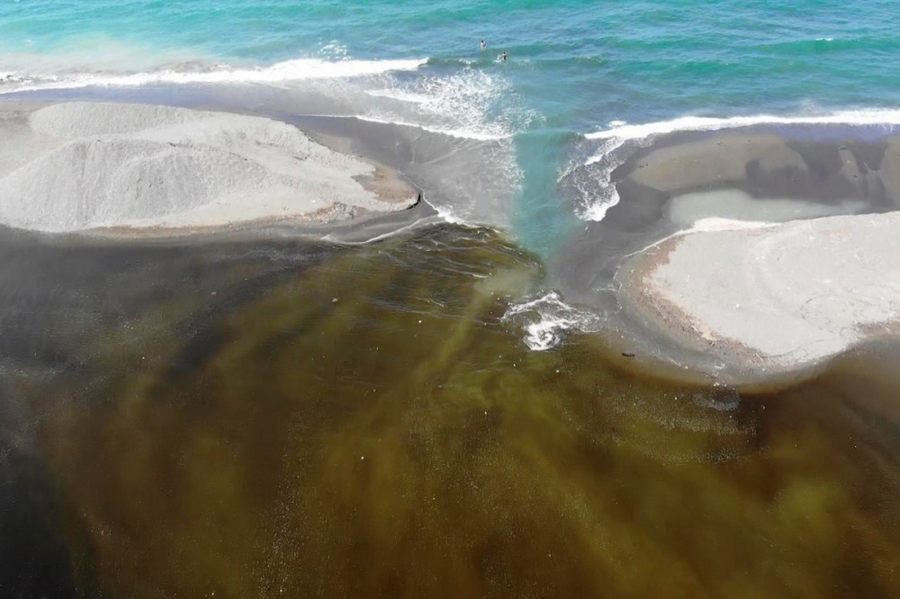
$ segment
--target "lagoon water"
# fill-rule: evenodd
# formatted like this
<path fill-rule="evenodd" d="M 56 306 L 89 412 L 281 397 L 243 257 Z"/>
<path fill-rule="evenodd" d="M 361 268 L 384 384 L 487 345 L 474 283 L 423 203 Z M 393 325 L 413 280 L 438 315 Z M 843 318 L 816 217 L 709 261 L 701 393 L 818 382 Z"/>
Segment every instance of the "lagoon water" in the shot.
<path fill-rule="evenodd" d="M 896 596 L 900 587 L 900 412 L 895 343 L 860 347 L 801 380 L 742 389 L 642 358 L 633 338 L 598 304 L 571 306 L 552 286 L 590 265 L 584 256 L 620 252 L 656 233 L 659 207 L 633 188 L 618 198 L 614 170 L 669 131 L 686 137 L 747 126 L 773 128 L 829 173 L 832 149 L 851 144 L 867 157 L 900 125 L 898 11 L 892 2 L 591 2 L 583 1 L 377 2 L 241 0 L 20 1 L 0 2 L 0 102 L 128 101 L 231 110 L 282 119 L 341 149 L 372 157 L 408 176 L 440 217 L 368 244 L 358 235 L 309 239 L 284 228 L 159 239 L 121 239 L 0 231 L 0 595 L 149 597 L 354 596 Z M 893 210 L 882 189 L 871 197 L 816 198 L 812 183 L 776 204 L 809 215 Z M 681 205 L 688 221 L 710 215 L 711 195 Z M 747 214 L 766 216 L 746 193 L 731 191 Z"/>

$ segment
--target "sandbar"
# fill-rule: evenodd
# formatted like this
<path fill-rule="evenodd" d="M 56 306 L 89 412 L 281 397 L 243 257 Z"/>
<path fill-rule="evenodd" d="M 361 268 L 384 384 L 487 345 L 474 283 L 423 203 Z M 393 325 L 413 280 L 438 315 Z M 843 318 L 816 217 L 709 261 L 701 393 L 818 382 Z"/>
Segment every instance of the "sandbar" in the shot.
<path fill-rule="evenodd" d="M 204 230 L 237 226 L 248 223 L 289 223 L 323 225 L 399 211 L 415 205 L 419 192 L 391 169 L 356 156 L 341 153 L 314 141 L 293 125 L 261 117 L 151 105 L 92 102 L 71 102 L 41 106 L 6 104 L 0 114 L 0 133 L 6 142 L 0 148 L 0 224 L 16 228 L 53 233 L 104 231 L 164 232 Z"/>

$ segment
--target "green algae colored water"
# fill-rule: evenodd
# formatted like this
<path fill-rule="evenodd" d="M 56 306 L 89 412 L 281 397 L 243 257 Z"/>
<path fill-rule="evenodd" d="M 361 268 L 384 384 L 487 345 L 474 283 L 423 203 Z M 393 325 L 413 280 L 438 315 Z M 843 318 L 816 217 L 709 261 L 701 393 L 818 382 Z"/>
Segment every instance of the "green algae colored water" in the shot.
<path fill-rule="evenodd" d="M 897 589 L 900 443 L 889 413 L 892 388 L 861 384 L 851 364 L 789 390 L 758 395 L 682 385 L 635 372 L 631 360 L 611 351 L 594 335 L 575 336 L 555 351 L 531 352 L 522 345 L 519 331 L 501 322 L 508 298 L 540 276 L 540 262 L 490 231 L 447 226 L 354 249 L 289 241 L 127 244 L 45 241 L 8 233 L 3 241 L 2 285 L 4 369 L 2 427 L 4 559 L 0 575 L 6 595 L 184 597 L 327 596 L 892 596 Z"/>

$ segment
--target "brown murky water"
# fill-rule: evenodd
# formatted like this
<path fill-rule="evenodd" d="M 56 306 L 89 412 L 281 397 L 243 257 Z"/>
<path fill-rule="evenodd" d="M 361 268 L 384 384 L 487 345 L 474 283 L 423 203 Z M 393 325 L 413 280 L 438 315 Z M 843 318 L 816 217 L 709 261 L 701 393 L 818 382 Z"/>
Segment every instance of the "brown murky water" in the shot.
<path fill-rule="evenodd" d="M 146 597 L 369 596 L 897 596 L 900 592 L 900 434 L 895 418 L 899 384 L 860 373 L 858 360 L 796 388 L 763 397 L 673 384 L 634 373 L 633 362 L 607 353 L 597 337 L 575 336 L 554 352 L 528 352 L 519 331 L 500 322 L 508 293 L 526 288 L 541 272 L 538 261 L 488 232 L 445 227 L 360 248 L 340 249 L 286 241 L 179 246 L 52 246 L 17 237 L 2 240 L 0 270 L 0 473 L 0 589 L 7 595 Z"/>

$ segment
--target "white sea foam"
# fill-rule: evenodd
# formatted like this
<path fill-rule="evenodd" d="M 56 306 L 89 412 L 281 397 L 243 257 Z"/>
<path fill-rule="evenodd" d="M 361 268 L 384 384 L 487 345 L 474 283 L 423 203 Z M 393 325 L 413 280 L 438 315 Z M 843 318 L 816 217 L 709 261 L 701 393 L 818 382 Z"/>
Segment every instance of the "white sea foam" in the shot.
<path fill-rule="evenodd" d="M 416 165 L 412 167 L 422 183 L 435 191 L 429 199 L 443 219 L 454 224 L 476 223 L 502 227 L 507 226 L 513 198 L 521 185 L 522 173 L 517 164 L 515 149 L 511 141 L 515 134 L 525 129 L 535 116 L 521 101 L 506 78 L 495 73 L 487 73 L 475 68 L 464 67 L 445 73 L 424 72 L 414 77 L 390 76 L 379 81 L 380 87 L 364 90 L 371 100 L 357 118 L 368 121 L 414 128 L 426 132 L 457 138 L 463 142 L 450 142 L 442 154 L 429 154 L 433 166 Z M 435 147 L 427 142 L 424 147 Z"/>
<path fill-rule="evenodd" d="M 337 60 L 345 60 L 350 58 L 349 51 L 347 47 L 336 40 L 332 40 L 321 48 L 318 53 L 321 58 L 334 61 Z"/>
<path fill-rule="evenodd" d="M 416 104 L 422 104 L 429 101 L 429 97 L 424 94 L 417 93 L 394 89 L 381 89 L 377 90 L 370 90 L 366 91 L 367 94 L 376 97 L 382 97 L 394 100 Z"/>
<path fill-rule="evenodd" d="M 390 103 L 382 103 L 365 116 L 370 119 L 401 124 L 415 124 L 428 131 L 481 140 L 501 139 L 509 137 L 520 131 L 532 120 L 534 115 L 516 103 L 509 82 L 504 78 L 468 67 L 449 75 L 430 75 L 407 81 L 393 81 L 391 88 L 366 91 L 369 96 L 395 101 Z"/>
<path fill-rule="evenodd" d="M 748 116 L 739 116 L 723 118 L 688 116 L 676 118 L 671 120 L 632 125 L 619 126 L 584 135 L 588 139 L 633 139 L 680 131 L 711 131 L 762 125 L 834 125 L 867 126 L 879 125 L 892 126 L 900 125 L 900 109 L 864 109 L 841 111 L 828 114 L 783 116 L 765 114 Z"/>
<path fill-rule="evenodd" d="M 412 129 L 409 139 L 415 139 L 419 132 L 448 136 L 447 140 L 417 139 L 417 146 L 422 149 L 403 170 L 431 192 L 428 199 L 445 221 L 455 224 L 480 224 L 503 228 L 509 225 L 511 207 L 523 179 L 517 163 L 512 137 L 527 125 L 532 116 L 511 90 L 509 82 L 501 76 L 464 67 L 447 73 L 422 72 L 412 77 L 390 75 L 376 80 L 377 86 L 363 84 L 360 90 L 366 97 L 357 102 L 353 113 L 337 117 Z"/>
<path fill-rule="evenodd" d="M 81 73 L 10 75 L 0 89 L 0 94 L 47 89 L 72 89 L 88 87 L 129 87 L 158 84 L 235 83 L 275 83 L 319 79 L 351 78 L 378 75 L 394 71 L 413 71 L 426 64 L 427 59 L 385 60 L 325 60 L 317 58 L 301 58 L 276 63 L 266 67 L 236 67 L 228 65 L 215 65 L 204 68 L 172 68 L 124 74 L 118 73 Z"/>
<path fill-rule="evenodd" d="M 508 139 L 521 129 L 518 124 L 527 121 L 528 117 L 518 114 L 510 116 L 495 110 L 496 104 L 508 87 L 505 82 L 485 74 L 467 71 L 447 76 L 430 76 L 410 81 L 397 81 L 392 76 L 380 83 L 387 83 L 390 87 L 362 90 L 366 95 L 376 99 L 388 99 L 391 103 L 377 102 L 365 112 L 349 115 L 336 115 L 326 114 L 316 115 L 340 118 L 352 118 L 375 123 L 404 126 L 457 138 L 481 141 L 491 141 Z M 497 118 L 491 118 L 494 112 L 502 113 Z"/>
<path fill-rule="evenodd" d="M 609 210 L 619 202 L 619 196 L 611 180 L 612 172 L 625 160 L 621 150 L 626 144 L 644 146 L 657 136 L 678 132 L 703 131 L 714 131 L 764 125 L 808 126 L 884 126 L 887 130 L 900 125 L 900 109 L 863 109 L 841 111 L 825 114 L 783 116 L 767 114 L 721 118 L 713 117 L 685 116 L 669 120 L 639 124 L 625 124 L 620 121 L 611 121 L 611 125 L 621 123 L 604 130 L 586 134 L 583 138 L 601 142 L 600 146 L 582 166 L 592 167 L 590 186 L 583 182 L 575 184 L 584 198 L 577 212 L 579 217 L 588 221 L 601 221 Z"/>
<path fill-rule="evenodd" d="M 613 171 L 621 164 L 623 159 L 617 153 L 629 139 L 612 137 L 604 139 L 597 153 L 582 165 L 592 169 L 587 179 L 577 177 L 572 179 L 575 186 L 582 197 L 581 205 L 576 214 L 583 220 L 599 222 L 604 218 L 608 210 L 619 202 L 619 196 L 615 186 L 611 181 Z"/>
<path fill-rule="evenodd" d="M 414 128 L 433 133 L 464 139 L 469 139 L 481 141 L 492 141 L 506 139 L 512 136 L 507 134 L 495 134 L 464 129 L 444 128 L 406 121 L 395 118 L 364 115 L 353 115 L 349 116 L 339 115 L 335 118 L 355 118 L 361 120 L 375 123 L 395 125 Z"/>
<path fill-rule="evenodd" d="M 536 351 L 546 351 L 559 345 L 568 331 L 575 329 L 585 332 L 596 332 L 602 328 L 602 317 L 598 314 L 576 308 L 564 302 L 558 293 L 553 291 L 535 299 L 510 306 L 503 317 L 502 321 L 522 324 L 526 334 L 523 340 L 530 349 Z"/>
<path fill-rule="evenodd" d="M 463 226 L 470 226 L 464 220 L 453 214 L 451 210 L 444 206 L 429 203 L 435 210 L 439 218 L 448 223 L 451 224 Z"/>

